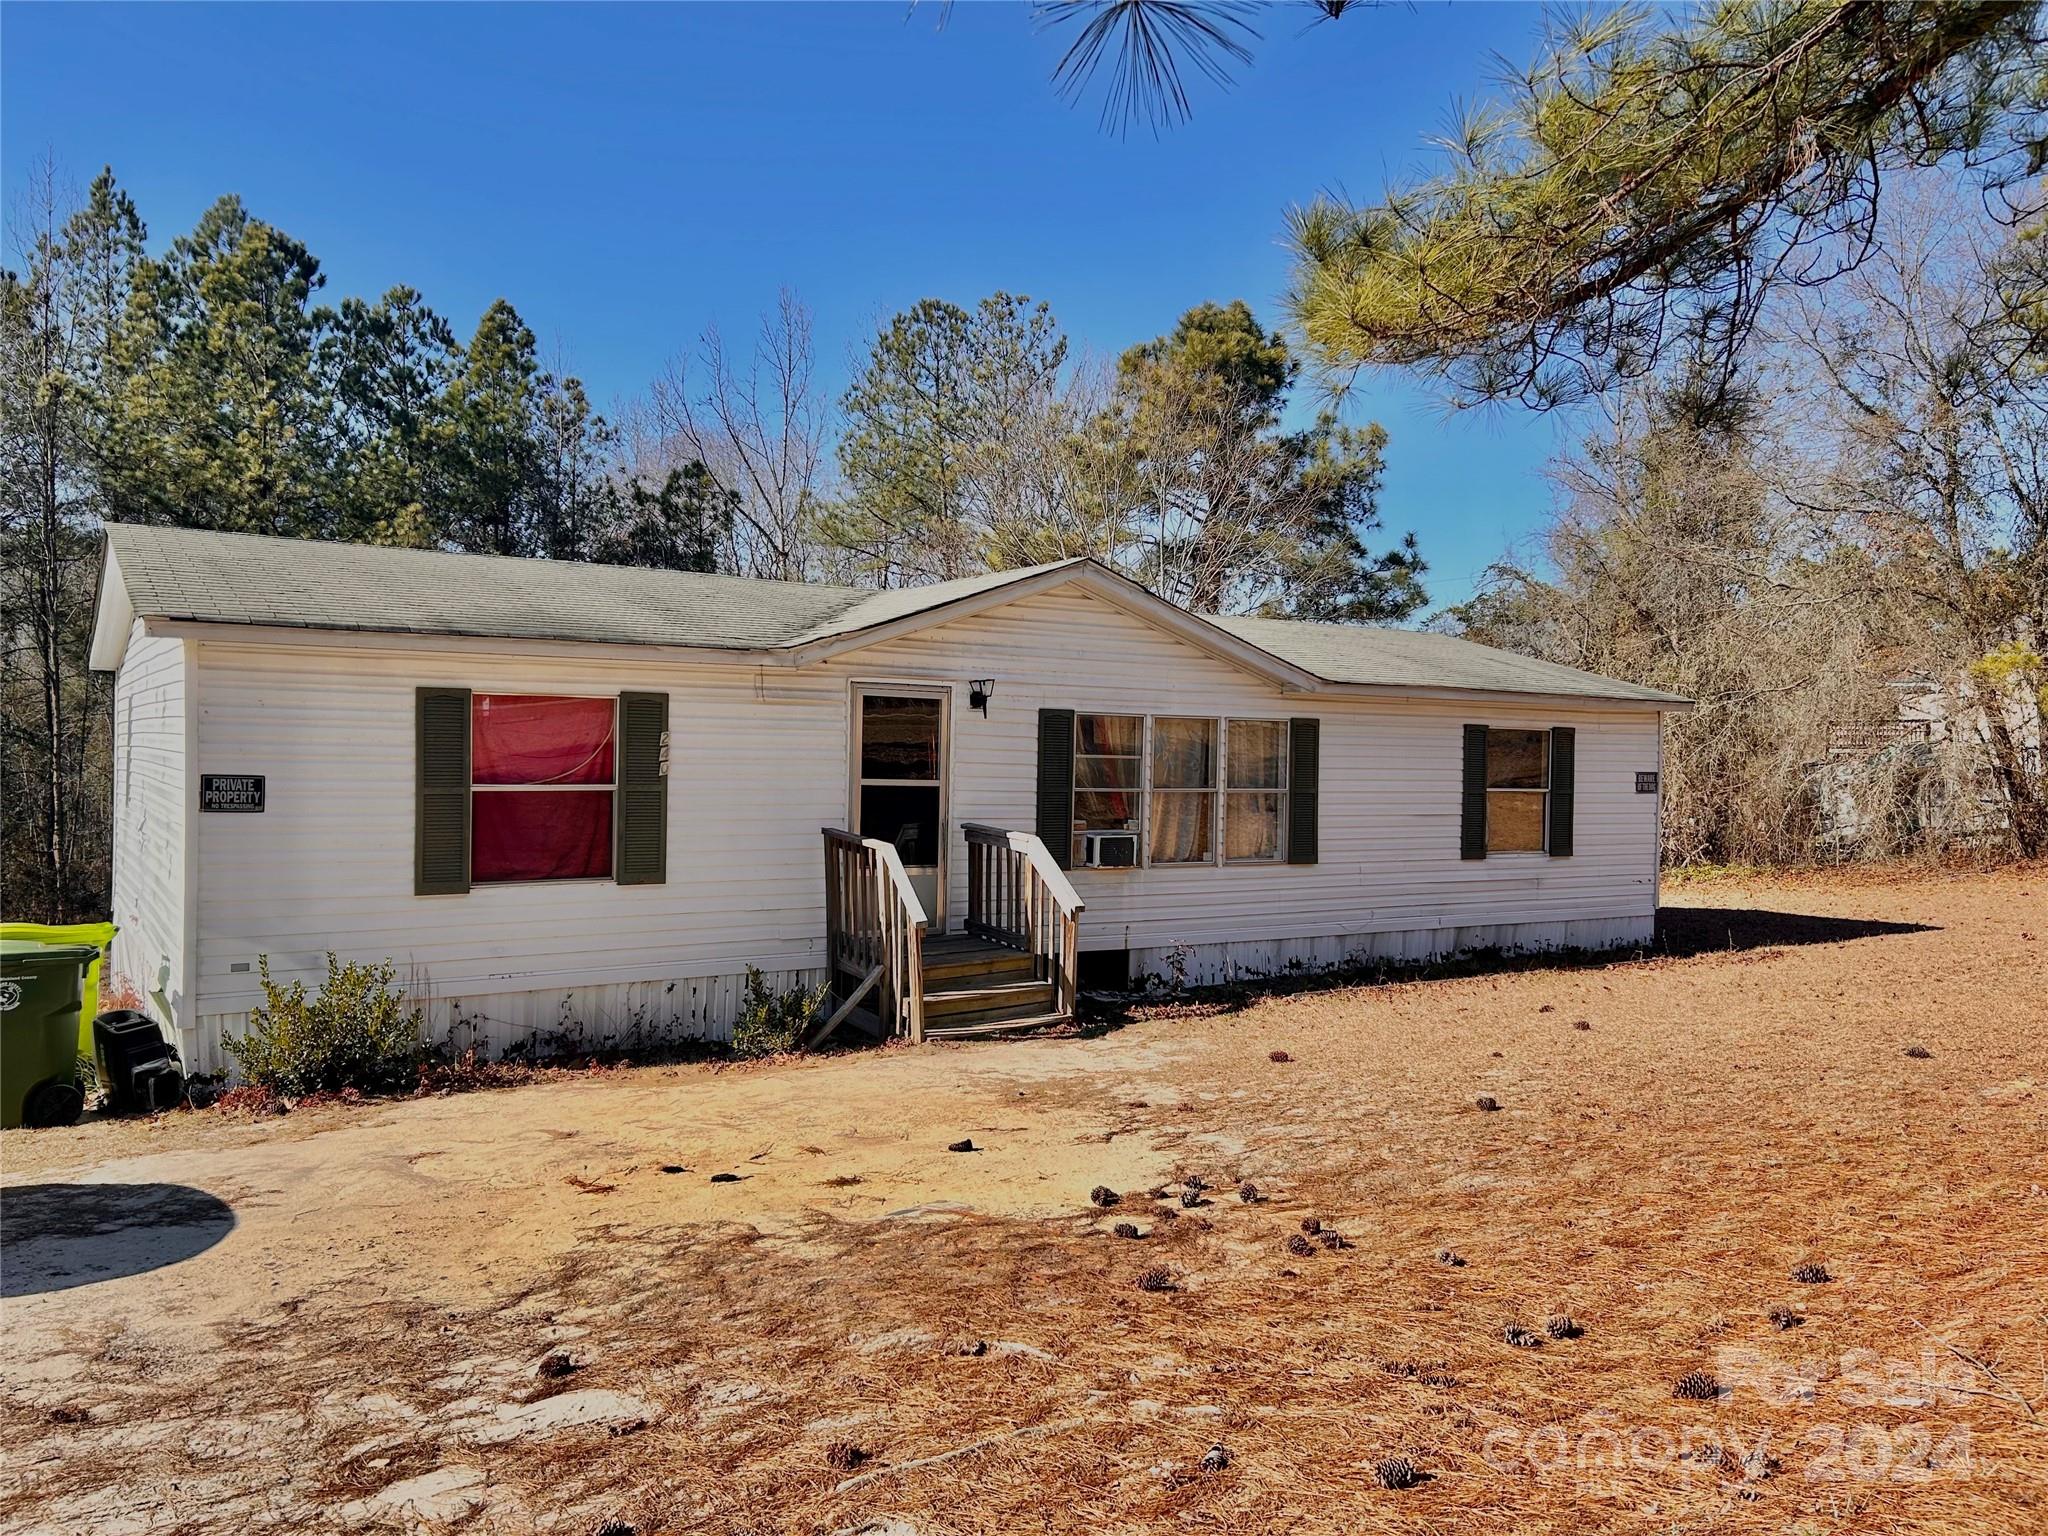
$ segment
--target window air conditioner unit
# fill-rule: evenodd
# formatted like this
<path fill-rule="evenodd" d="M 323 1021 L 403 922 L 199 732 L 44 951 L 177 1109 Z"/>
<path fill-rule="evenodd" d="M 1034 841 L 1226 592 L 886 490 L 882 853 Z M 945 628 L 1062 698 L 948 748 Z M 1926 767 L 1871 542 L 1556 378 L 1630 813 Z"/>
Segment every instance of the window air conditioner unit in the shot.
<path fill-rule="evenodd" d="M 1128 831 L 1112 832 L 1088 832 L 1083 835 L 1083 866 L 1093 868 L 1134 868 L 1138 861 L 1137 833 Z"/>

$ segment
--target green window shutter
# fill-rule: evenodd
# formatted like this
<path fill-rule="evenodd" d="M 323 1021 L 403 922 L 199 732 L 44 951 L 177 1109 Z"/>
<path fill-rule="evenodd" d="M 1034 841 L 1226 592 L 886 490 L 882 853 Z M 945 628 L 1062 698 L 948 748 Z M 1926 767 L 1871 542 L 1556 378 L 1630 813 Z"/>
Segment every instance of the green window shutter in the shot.
<path fill-rule="evenodd" d="M 1289 801 L 1287 863 L 1309 865 L 1317 864 L 1319 855 L 1319 782 L 1320 720 L 1315 718 L 1293 718 L 1290 723 L 1289 762 Z"/>
<path fill-rule="evenodd" d="M 415 893 L 424 895 L 464 893 L 470 889 L 471 693 L 468 689 L 419 687 L 416 691 L 416 764 Z"/>
<path fill-rule="evenodd" d="M 1074 781 L 1075 714 L 1074 710 L 1040 709 L 1039 718 L 1036 831 L 1061 869 L 1070 866 L 1072 849 Z"/>
<path fill-rule="evenodd" d="M 1547 850 L 1552 857 L 1572 856 L 1575 788 L 1575 729 L 1567 727 L 1558 727 L 1551 730 L 1551 759 L 1549 781 Z"/>
<path fill-rule="evenodd" d="M 666 876 L 666 847 L 669 697 L 666 693 L 628 692 L 619 697 L 619 736 L 614 878 L 617 884 L 664 884 Z"/>
<path fill-rule="evenodd" d="M 1487 768 L 1488 727 L 1478 724 L 1466 724 L 1463 728 L 1463 770 L 1461 804 L 1460 857 L 1467 860 L 1486 858 Z"/>

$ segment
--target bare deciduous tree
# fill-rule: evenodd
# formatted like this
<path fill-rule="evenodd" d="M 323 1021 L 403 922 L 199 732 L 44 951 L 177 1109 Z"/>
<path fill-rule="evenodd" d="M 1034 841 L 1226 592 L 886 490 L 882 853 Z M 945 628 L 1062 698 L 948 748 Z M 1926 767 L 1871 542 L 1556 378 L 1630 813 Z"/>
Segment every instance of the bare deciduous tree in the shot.
<path fill-rule="evenodd" d="M 1667 853 L 1675 859 L 1761 862 L 1976 848 L 2038 853 L 2043 839 L 2044 619 L 2048 619 L 2048 377 L 2028 362 L 2029 336 L 2001 289 L 2012 237 L 1950 185 L 1894 196 L 1873 251 L 1824 297 L 1789 300 L 1773 314 L 1766 365 L 1744 392 L 1672 381 L 1611 400 L 1606 427 L 1554 467 L 1561 505 L 1536 560 L 1503 562 L 1451 621 L 1475 638 L 1684 693 L 1700 706 L 1666 728 Z"/>
<path fill-rule="evenodd" d="M 2048 382 L 2026 362 L 2026 338 L 2013 332 L 2000 281 L 2011 239 L 1984 226 L 1950 188 L 1924 185 L 1888 204 L 1876 249 L 1821 302 L 1809 295 L 1790 307 L 1783 331 L 1792 381 L 1827 454 L 1828 472 L 1796 497 L 1867 548 L 1902 605 L 1913 663 L 1950 692 L 1955 719 L 1971 721 L 2017 847 L 2031 856 L 2048 849 L 2048 808 L 2040 759 L 2042 702 L 2031 679 L 1987 662 L 2017 646 L 2039 658 L 2048 622 Z"/>
<path fill-rule="evenodd" d="M 715 326 L 703 331 L 694 357 L 676 359 L 656 383 L 629 428 L 631 470 L 658 480 L 668 471 L 700 461 L 739 501 L 722 566 L 736 573 L 782 581 L 840 574 L 811 536 L 811 523 L 827 498 L 834 425 L 832 407 L 816 388 L 812 312 L 786 288 L 761 322 L 753 348 L 745 358 L 737 358 Z"/>

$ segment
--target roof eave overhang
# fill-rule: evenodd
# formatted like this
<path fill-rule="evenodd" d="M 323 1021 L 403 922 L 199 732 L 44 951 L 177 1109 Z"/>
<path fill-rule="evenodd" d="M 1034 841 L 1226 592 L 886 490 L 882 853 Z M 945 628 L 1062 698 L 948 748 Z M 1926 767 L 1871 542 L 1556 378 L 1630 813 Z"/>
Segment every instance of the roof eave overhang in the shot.
<path fill-rule="evenodd" d="M 1674 698 L 1636 698 L 1553 692 L 1398 684 L 1373 684 L 1326 682 L 1318 690 L 1328 696 L 1440 702 L 1458 702 L 1582 709 L 1595 711 L 1637 713 L 1688 713 L 1697 707 L 1694 701 Z"/>
<path fill-rule="evenodd" d="M 342 650 L 422 650 L 454 655 L 590 658 L 595 652 L 610 660 L 656 664 L 681 662 L 786 668 L 795 664 L 789 652 L 777 649 L 665 645 L 596 639 L 571 639 L 283 624 L 259 624 L 158 616 L 143 619 L 145 633 L 245 647 Z"/>
<path fill-rule="evenodd" d="M 104 541 L 95 585 L 94 614 L 88 653 L 88 666 L 95 671 L 115 672 L 122 663 L 135 620 L 135 612 L 110 541 Z"/>

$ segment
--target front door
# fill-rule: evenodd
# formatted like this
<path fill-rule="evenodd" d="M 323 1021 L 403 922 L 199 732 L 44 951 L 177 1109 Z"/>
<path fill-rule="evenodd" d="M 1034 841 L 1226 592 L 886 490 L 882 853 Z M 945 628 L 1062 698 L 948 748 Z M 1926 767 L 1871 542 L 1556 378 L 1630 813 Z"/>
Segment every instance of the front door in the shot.
<path fill-rule="evenodd" d="M 947 696 L 942 692 L 879 685 L 855 691 L 853 813 L 858 834 L 893 844 L 924 907 L 933 933 L 944 930 L 943 871 L 946 802 L 944 778 Z"/>

